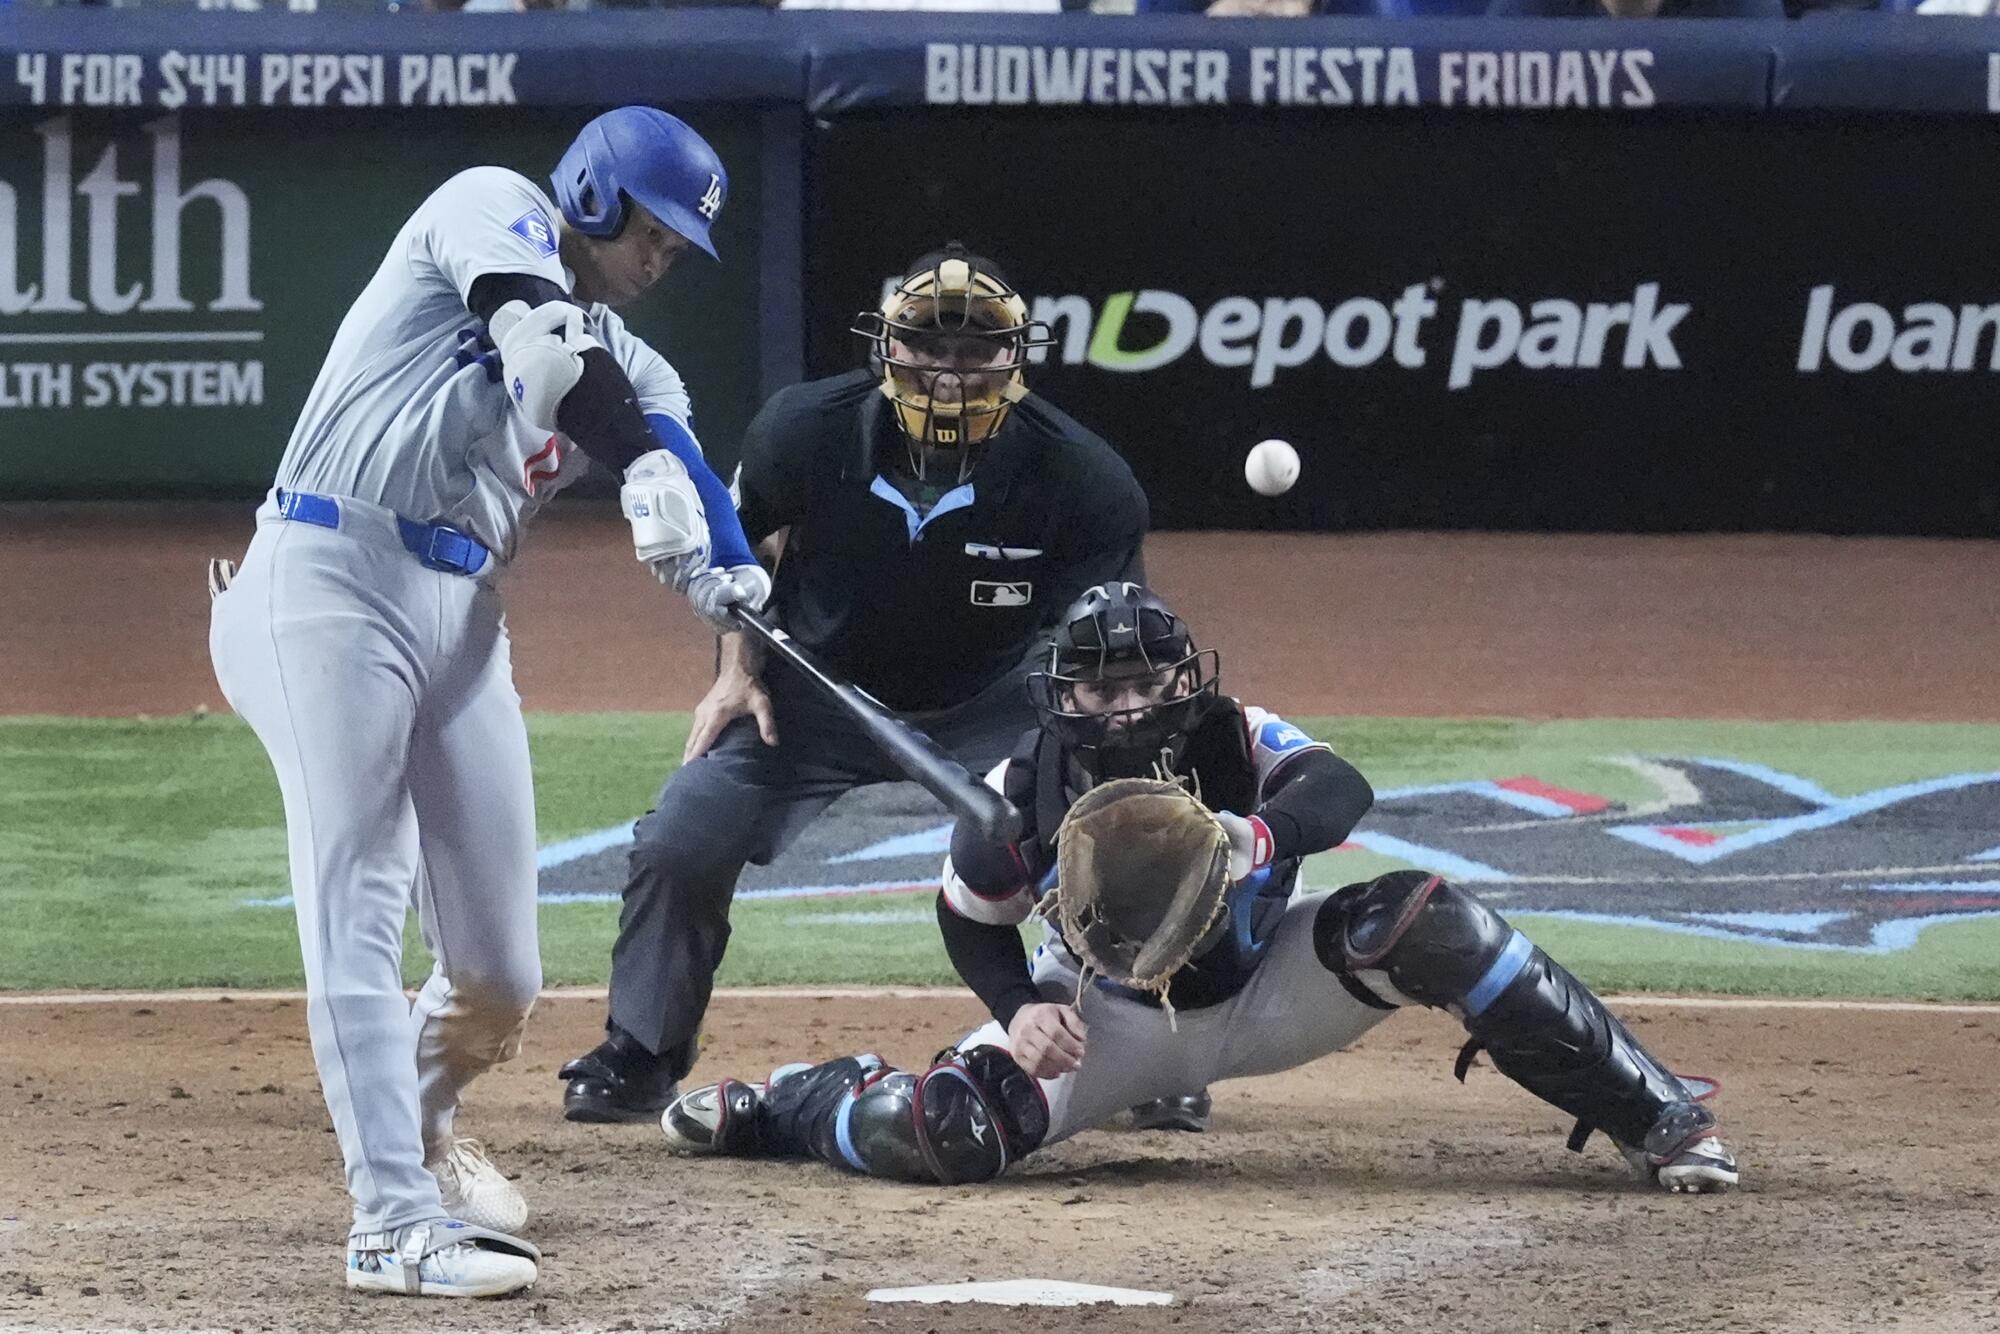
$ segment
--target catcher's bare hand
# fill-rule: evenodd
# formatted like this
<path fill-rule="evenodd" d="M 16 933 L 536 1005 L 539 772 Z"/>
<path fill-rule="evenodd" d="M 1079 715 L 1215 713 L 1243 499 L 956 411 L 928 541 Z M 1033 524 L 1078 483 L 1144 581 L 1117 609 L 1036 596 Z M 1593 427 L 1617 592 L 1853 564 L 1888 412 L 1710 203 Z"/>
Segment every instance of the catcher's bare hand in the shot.
<path fill-rule="evenodd" d="M 1067 1004 L 1037 1003 L 1024 1006 L 1015 1013 L 1008 1027 L 1008 1041 L 1011 1054 L 1026 1073 L 1037 1079 L 1051 1079 L 1077 1070 L 1084 1055 L 1087 1026 L 1075 1008 Z"/>

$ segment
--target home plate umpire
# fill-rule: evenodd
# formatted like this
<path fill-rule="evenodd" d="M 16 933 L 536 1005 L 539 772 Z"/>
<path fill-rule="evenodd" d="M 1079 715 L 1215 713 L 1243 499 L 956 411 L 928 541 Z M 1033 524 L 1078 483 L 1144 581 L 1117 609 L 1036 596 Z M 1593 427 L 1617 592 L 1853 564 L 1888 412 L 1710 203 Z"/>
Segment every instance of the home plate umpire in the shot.
<path fill-rule="evenodd" d="M 938 742 L 977 775 L 997 764 L 1035 719 L 1024 689 L 1029 661 L 1047 629 L 1082 591 L 1110 580 L 1141 581 L 1147 501 L 1128 468 L 1104 440 L 1027 390 L 1027 354 L 1054 341 L 995 263 L 954 243 L 918 258 L 880 304 L 854 324 L 869 346 L 868 368 L 781 390 L 748 427 L 736 486 L 739 514 L 760 559 L 775 567 L 774 616 L 800 646 Z M 698 1033 L 729 936 L 728 912 L 743 865 L 768 863 L 842 792 L 903 777 L 844 714 L 780 659 L 766 663 L 753 635 L 727 635 L 717 681 L 697 709 L 683 764 L 637 827 L 612 967 L 607 1040 L 562 1068 L 566 1118 L 608 1123 L 658 1117 L 694 1063 Z"/>

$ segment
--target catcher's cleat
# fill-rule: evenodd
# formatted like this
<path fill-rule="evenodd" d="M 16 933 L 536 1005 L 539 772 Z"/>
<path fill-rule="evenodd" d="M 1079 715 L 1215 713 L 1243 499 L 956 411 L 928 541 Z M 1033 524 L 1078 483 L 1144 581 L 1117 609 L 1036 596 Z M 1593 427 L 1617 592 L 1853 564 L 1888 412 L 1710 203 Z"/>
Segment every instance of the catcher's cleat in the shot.
<path fill-rule="evenodd" d="M 661 1124 L 670 1152 L 681 1155 L 749 1155 L 758 1143 L 758 1117 L 765 1092 L 756 1086 L 731 1079 L 697 1088 L 675 1099 L 661 1114 Z"/>
<path fill-rule="evenodd" d="M 346 1286 L 355 1291 L 424 1297 L 478 1298 L 504 1296 L 532 1285 L 538 1277 L 539 1251 L 523 1240 L 453 1219 L 439 1219 L 385 1232 L 353 1235 L 348 1242 Z"/>
<path fill-rule="evenodd" d="M 505 1234 L 518 1234 L 528 1221 L 529 1207 L 521 1190 L 496 1168 L 477 1139 L 454 1138 L 441 1155 L 425 1164 L 437 1179 L 443 1206 L 454 1218 Z"/>
<path fill-rule="evenodd" d="M 557 1075 L 568 1082 L 564 1097 L 564 1117 L 572 1122 L 613 1123 L 650 1120 L 658 1116 L 678 1095 L 678 1082 L 668 1061 L 647 1051 L 627 1034 L 614 1030 L 606 1040 L 591 1052 L 564 1065 Z"/>
<path fill-rule="evenodd" d="M 1131 1110 L 1134 1127 L 1142 1131 L 1158 1130 L 1203 1133 L 1209 1128 L 1212 1108 L 1211 1096 L 1205 1090 L 1195 1094 L 1160 1098 L 1134 1106 Z"/>
<path fill-rule="evenodd" d="M 1734 1153 L 1712 1132 L 1716 1124 L 1713 1114 L 1698 1103 L 1682 1102 L 1670 1105 L 1647 1135 L 1643 1146 L 1618 1145 L 1634 1172 L 1671 1193 L 1717 1193 L 1733 1189 L 1740 1181 Z"/>

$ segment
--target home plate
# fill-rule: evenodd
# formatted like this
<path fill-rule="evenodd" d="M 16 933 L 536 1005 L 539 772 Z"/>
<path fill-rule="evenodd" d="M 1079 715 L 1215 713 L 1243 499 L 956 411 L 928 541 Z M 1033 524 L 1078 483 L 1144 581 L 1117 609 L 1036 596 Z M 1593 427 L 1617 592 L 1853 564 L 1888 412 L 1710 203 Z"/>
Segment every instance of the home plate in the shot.
<path fill-rule="evenodd" d="M 1013 1306 L 1071 1306 L 1106 1304 L 1129 1306 L 1170 1305 L 1173 1299 L 1171 1293 L 1037 1279 L 1020 1279 L 875 1289 L 865 1293 L 868 1302 L 956 1303 L 963 1302 Z"/>

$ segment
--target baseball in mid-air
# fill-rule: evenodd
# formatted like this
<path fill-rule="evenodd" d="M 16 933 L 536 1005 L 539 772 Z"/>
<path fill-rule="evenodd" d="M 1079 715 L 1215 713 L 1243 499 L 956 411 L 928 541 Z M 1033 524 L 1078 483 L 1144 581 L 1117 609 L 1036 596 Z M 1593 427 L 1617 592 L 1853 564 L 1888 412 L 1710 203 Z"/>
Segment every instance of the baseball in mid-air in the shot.
<path fill-rule="evenodd" d="M 1295 484 L 1300 472 L 1300 459 L 1294 447 L 1282 440 L 1267 439 L 1254 446 L 1246 456 L 1244 470 L 1247 482 L 1254 491 L 1265 496 L 1275 496 L 1285 493 Z"/>

